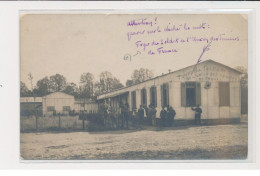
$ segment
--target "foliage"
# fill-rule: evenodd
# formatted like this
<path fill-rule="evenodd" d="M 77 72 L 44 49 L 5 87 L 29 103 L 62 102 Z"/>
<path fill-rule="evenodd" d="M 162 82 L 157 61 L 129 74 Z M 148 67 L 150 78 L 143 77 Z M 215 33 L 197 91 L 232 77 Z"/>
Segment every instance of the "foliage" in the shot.
<path fill-rule="evenodd" d="M 126 82 L 126 86 L 130 86 L 134 84 L 134 81 L 132 80 L 127 80 Z"/>
<path fill-rule="evenodd" d="M 79 93 L 81 98 L 93 98 L 94 96 L 94 75 L 88 72 L 87 73 L 83 73 L 80 78 L 80 80 Z"/>
<path fill-rule="evenodd" d="M 131 80 L 127 80 L 126 85 L 129 86 L 131 85 L 140 83 L 152 78 L 153 78 L 154 74 L 153 74 L 152 70 L 150 70 L 145 68 L 141 68 L 138 70 L 139 69 L 135 69 L 131 77 Z"/>
<path fill-rule="evenodd" d="M 97 81 L 95 85 L 96 87 L 96 95 L 109 92 L 116 89 L 122 88 L 123 86 L 120 82 L 116 77 L 113 77 L 112 73 L 111 73 L 107 71 L 103 72 L 99 75 L 100 79 L 98 83 Z"/>
<path fill-rule="evenodd" d="M 72 82 L 71 83 L 67 83 L 67 84 L 64 89 L 63 92 L 74 96 L 76 97 L 80 96 L 78 94 L 79 90 L 76 84 Z"/>
<path fill-rule="evenodd" d="M 48 77 L 45 77 L 41 79 L 37 82 L 37 88 L 39 93 L 37 94 L 40 96 L 44 96 L 52 92 L 51 87 L 51 82 Z"/>
<path fill-rule="evenodd" d="M 25 84 L 24 82 L 20 81 L 20 96 L 22 97 L 26 97 L 30 95 L 30 91 L 29 90 Z"/>
<path fill-rule="evenodd" d="M 51 92 L 63 91 L 67 84 L 66 83 L 66 79 L 63 75 L 57 74 L 56 75 L 50 76 L 50 82 Z"/>
<path fill-rule="evenodd" d="M 95 82 L 94 75 L 88 72 L 81 75 L 80 80 L 79 86 L 73 82 L 69 82 L 67 83 L 66 79 L 63 75 L 57 74 L 47 77 L 47 76 L 37 81 L 37 82 L 36 86 L 31 85 L 33 90 L 29 90 L 25 84 L 25 83 L 21 82 L 20 90 L 21 94 L 21 97 L 30 96 L 44 96 L 54 92 L 61 91 L 68 94 L 75 96 L 77 98 L 89 98 L 95 100 L 97 95 L 111 91 L 123 87 L 123 86 L 117 78 L 113 76 L 110 72 L 106 71 L 100 74 L 100 78 L 99 81 Z M 33 76 L 32 75 L 30 75 L 30 79 L 32 85 Z"/>

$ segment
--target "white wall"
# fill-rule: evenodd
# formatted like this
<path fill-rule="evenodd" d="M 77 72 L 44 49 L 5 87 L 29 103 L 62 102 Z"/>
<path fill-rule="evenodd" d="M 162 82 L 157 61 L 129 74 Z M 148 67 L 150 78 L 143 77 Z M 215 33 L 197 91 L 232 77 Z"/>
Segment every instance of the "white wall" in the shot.
<path fill-rule="evenodd" d="M 194 72 L 194 65 L 175 72 L 146 81 L 137 85 L 118 90 L 98 97 L 100 99 L 107 97 L 113 97 L 113 95 L 128 92 L 136 91 L 136 104 L 138 108 L 141 102 L 140 93 L 142 88 L 146 88 L 147 91 L 148 103 L 149 104 L 150 95 L 148 94 L 151 86 L 156 86 L 157 90 L 157 116 L 158 118 L 160 113 L 161 107 L 161 99 L 160 86 L 165 83 L 169 83 L 169 97 L 170 95 L 169 104 L 176 110 L 176 119 L 194 119 L 194 111 L 192 111 L 190 107 L 181 107 L 181 83 L 188 81 L 195 81 L 201 83 L 201 107 L 203 112 L 202 115 L 202 119 L 208 119 L 231 118 L 241 118 L 240 93 L 240 74 L 226 66 L 217 63 L 209 60 L 201 63 L 196 66 L 196 70 Z M 224 107 L 219 107 L 219 82 L 221 81 L 230 83 L 230 106 Z M 205 84 L 207 81 L 211 83 L 211 87 L 208 89 L 204 88 Z"/>
<path fill-rule="evenodd" d="M 54 93 L 53 93 L 43 97 L 43 114 L 46 115 L 51 115 L 52 113 L 53 112 L 48 112 L 47 109 L 48 106 L 54 106 L 56 113 L 67 113 L 63 111 L 63 106 L 70 106 L 70 110 L 73 110 L 74 108 L 74 97 L 70 95 L 60 92 L 56 92 Z"/>

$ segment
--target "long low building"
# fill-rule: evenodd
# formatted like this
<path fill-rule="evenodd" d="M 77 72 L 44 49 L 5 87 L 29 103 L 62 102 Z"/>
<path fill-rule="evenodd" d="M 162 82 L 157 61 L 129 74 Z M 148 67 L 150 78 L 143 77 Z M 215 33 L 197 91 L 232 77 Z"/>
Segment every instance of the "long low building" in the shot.
<path fill-rule="evenodd" d="M 98 96 L 96 100 L 100 103 L 107 99 L 115 113 L 120 111 L 119 104 L 121 102 L 128 102 L 131 111 L 135 108 L 139 108 L 140 105 L 148 106 L 151 104 L 155 106 L 157 111 L 157 119 L 163 106 L 172 106 L 176 112 L 176 120 L 194 120 L 194 111 L 190 108 L 200 104 L 202 111 L 202 120 L 216 121 L 223 120 L 240 120 L 241 114 L 241 104 L 240 85 L 241 73 L 238 71 L 232 68 L 212 60 L 208 60 L 203 62 L 172 72 L 153 78 L 138 84 L 123 88 Z"/>
<path fill-rule="evenodd" d="M 98 106 L 96 102 L 91 101 L 88 99 L 75 99 L 73 95 L 71 95 L 61 92 L 55 92 L 42 97 L 21 97 L 20 100 L 21 115 L 28 116 L 28 115 L 32 115 L 35 110 L 39 111 L 38 115 L 44 115 L 51 116 L 58 113 L 65 114 L 65 115 L 71 113 L 78 113 L 81 111 L 87 111 L 87 113 L 97 113 L 98 111 Z"/>
<path fill-rule="evenodd" d="M 36 111 L 38 115 L 42 115 L 42 97 L 21 97 L 20 100 L 20 114 L 23 116 L 29 116 L 35 113 Z"/>

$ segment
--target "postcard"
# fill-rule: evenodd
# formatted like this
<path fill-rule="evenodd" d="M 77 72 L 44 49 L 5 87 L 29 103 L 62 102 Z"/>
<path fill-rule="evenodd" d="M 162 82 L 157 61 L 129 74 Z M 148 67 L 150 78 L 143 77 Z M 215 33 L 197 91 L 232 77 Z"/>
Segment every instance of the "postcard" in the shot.
<path fill-rule="evenodd" d="M 20 156 L 22 160 L 96 160 L 100 161 L 109 160 L 144 160 L 149 161 L 157 160 L 177 161 L 196 160 L 246 160 L 248 156 L 248 15 L 237 13 L 230 14 L 212 13 L 194 14 L 130 13 L 23 13 L 20 16 Z"/>

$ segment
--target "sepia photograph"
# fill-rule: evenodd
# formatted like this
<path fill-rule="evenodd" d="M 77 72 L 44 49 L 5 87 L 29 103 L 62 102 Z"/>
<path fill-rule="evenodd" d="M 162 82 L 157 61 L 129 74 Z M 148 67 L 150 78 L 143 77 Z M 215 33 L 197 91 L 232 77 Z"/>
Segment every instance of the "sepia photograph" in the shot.
<path fill-rule="evenodd" d="M 193 14 L 155 13 L 85 13 L 20 13 L 20 157 L 21 161 L 34 160 L 75 160 L 98 161 L 117 160 L 136 161 L 140 160 L 148 161 L 233 160 L 246 161 L 248 156 L 248 14 L 211 13 Z"/>

